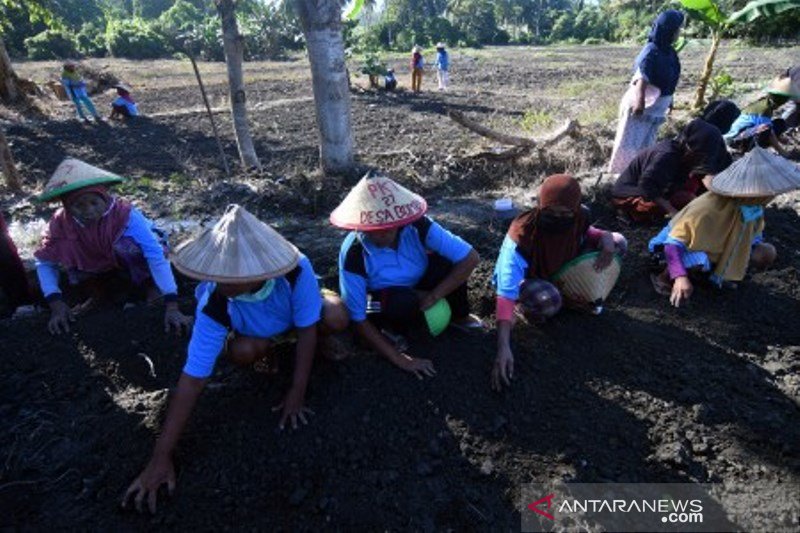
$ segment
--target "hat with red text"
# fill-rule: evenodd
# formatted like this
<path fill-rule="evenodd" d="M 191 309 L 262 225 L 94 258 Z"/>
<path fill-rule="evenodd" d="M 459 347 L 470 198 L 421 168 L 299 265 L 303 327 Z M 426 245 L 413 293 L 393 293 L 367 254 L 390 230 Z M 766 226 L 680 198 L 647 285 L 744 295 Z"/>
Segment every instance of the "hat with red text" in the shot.
<path fill-rule="evenodd" d="M 427 203 L 424 198 L 410 191 L 386 176 L 370 172 L 359 181 L 335 210 L 330 214 L 330 220 L 333 225 L 345 229 L 364 231 L 381 230 L 404 226 L 422 217 L 427 210 Z"/>

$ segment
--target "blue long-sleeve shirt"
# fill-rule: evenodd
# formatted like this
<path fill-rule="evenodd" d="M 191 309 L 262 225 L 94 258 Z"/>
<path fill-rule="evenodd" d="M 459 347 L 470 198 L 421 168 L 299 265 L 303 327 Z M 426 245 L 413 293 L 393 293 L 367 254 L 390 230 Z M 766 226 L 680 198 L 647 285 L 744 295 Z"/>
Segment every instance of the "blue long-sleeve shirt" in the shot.
<path fill-rule="evenodd" d="M 165 256 L 163 247 L 153 232 L 153 223 L 148 219 L 136 208 L 132 208 L 127 226 L 120 237 L 130 237 L 139 245 L 147 262 L 154 281 L 161 293 L 166 296 L 172 296 L 177 295 L 177 286 L 169 262 Z M 58 285 L 59 277 L 59 266 L 56 262 L 36 260 L 36 266 L 40 287 L 46 299 L 56 295 L 60 295 L 61 291 Z"/>

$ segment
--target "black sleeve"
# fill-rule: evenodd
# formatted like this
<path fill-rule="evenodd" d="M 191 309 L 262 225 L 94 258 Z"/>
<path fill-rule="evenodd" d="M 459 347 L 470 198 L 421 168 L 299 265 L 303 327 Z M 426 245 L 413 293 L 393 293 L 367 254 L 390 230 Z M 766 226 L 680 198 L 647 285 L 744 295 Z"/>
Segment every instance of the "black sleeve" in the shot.
<path fill-rule="evenodd" d="M 216 290 L 215 289 L 209 297 L 205 306 L 203 307 L 202 312 L 212 319 L 228 329 L 232 328 L 231 320 L 228 311 L 228 299 Z"/>
<path fill-rule="evenodd" d="M 344 267 L 345 270 L 351 273 L 359 275 L 366 278 L 367 276 L 366 268 L 363 253 L 363 246 L 356 239 L 347 251 L 345 258 Z"/>

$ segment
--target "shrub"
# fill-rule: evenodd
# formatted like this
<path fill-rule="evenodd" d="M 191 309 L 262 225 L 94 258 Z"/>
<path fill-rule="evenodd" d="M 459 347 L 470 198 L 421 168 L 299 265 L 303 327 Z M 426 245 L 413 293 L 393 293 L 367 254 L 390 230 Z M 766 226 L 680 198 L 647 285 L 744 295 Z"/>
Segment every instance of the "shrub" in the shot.
<path fill-rule="evenodd" d="M 32 37 L 27 38 L 24 42 L 28 58 L 35 60 L 58 59 L 62 59 L 70 57 L 74 57 L 77 53 L 75 42 L 69 33 L 61 30 L 54 30 L 46 30 Z"/>
<path fill-rule="evenodd" d="M 76 37 L 76 43 L 78 52 L 85 56 L 96 57 L 103 57 L 107 52 L 104 30 L 96 25 L 92 22 L 84 23 Z"/>
<path fill-rule="evenodd" d="M 171 50 L 163 36 L 156 32 L 151 23 L 138 19 L 130 20 L 114 20 L 110 21 L 106 30 L 106 41 L 108 50 L 112 56 L 139 59 L 149 59 L 163 57 L 169 54 Z"/>

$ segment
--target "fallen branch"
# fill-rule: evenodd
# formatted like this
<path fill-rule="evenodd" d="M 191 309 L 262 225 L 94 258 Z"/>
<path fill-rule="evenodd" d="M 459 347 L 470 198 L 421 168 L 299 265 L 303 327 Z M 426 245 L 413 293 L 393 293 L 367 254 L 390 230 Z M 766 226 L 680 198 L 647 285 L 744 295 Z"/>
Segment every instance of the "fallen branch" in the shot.
<path fill-rule="evenodd" d="M 547 137 L 539 141 L 531 138 L 510 135 L 498 132 L 480 124 L 473 120 L 468 118 L 462 113 L 458 111 L 450 110 L 447 115 L 458 124 L 480 135 L 494 140 L 503 144 L 532 149 L 537 147 L 542 148 L 553 144 L 565 136 L 575 134 L 579 131 L 580 127 L 578 122 L 570 119 L 565 122 L 563 126 Z"/>

